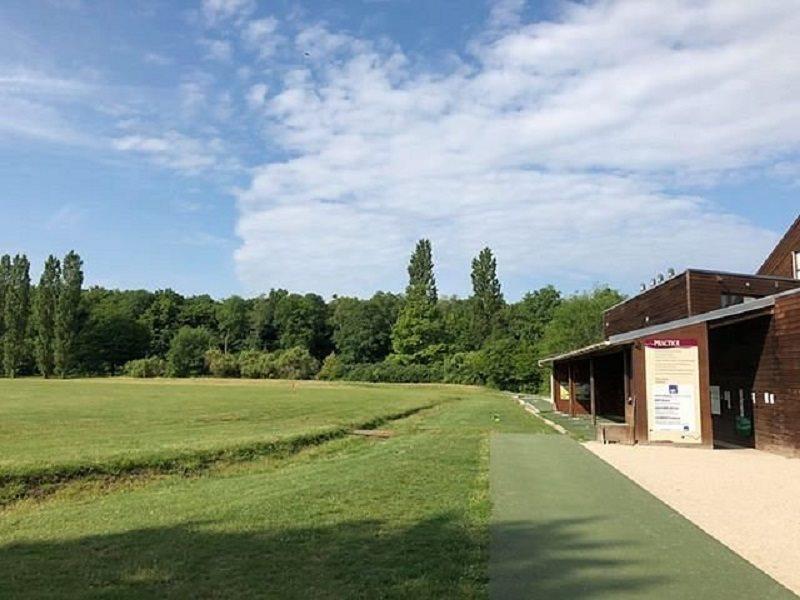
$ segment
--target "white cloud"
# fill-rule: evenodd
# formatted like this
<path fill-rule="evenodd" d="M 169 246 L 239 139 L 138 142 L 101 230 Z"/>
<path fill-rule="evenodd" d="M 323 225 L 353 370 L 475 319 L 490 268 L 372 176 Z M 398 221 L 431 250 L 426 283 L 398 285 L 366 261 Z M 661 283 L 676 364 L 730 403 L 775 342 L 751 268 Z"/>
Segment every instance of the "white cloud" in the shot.
<path fill-rule="evenodd" d="M 402 52 L 314 26 L 300 33 L 295 42 L 328 58 L 288 72 L 266 106 L 272 122 L 268 135 L 293 158 L 261 165 L 239 199 L 237 268 L 244 283 L 254 291 L 275 285 L 340 293 L 367 293 L 380 287 L 401 288 L 404 263 L 416 237 L 432 237 L 443 291 L 466 291 L 469 258 L 486 243 L 497 251 L 501 268 L 514 291 L 553 278 L 587 283 L 608 279 L 629 286 L 665 267 L 703 266 L 750 270 L 774 240 L 774 234 L 730 215 L 699 197 L 675 194 L 664 186 L 700 176 L 709 181 L 737 169 L 763 169 L 800 149 L 800 68 L 794 57 L 800 55 L 800 11 L 794 3 L 669 2 L 609 2 L 567 6 L 558 21 L 515 26 L 516 6 L 497 10 L 489 27 L 506 27 L 494 36 L 481 38 L 471 47 L 474 59 L 446 73 L 422 72 Z"/>
<path fill-rule="evenodd" d="M 249 107 L 253 109 L 259 109 L 265 105 L 268 88 L 264 83 L 260 83 L 251 86 L 246 94 L 246 100 Z"/>
<path fill-rule="evenodd" d="M 203 39 L 199 42 L 206 50 L 206 59 L 222 62 L 228 62 L 232 59 L 233 53 L 233 49 L 231 44 L 228 40 L 210 39 Z"/>
<path fill-rule="evenodd" d="M 207 112 L 209 101 L 209 97 L 212 93 L 213 82 L 213 78 L 209 75 L 203 72 L 196 72 L 184 77 L 179 86 L 178 90 L 181 110 L 185 118 L 193 119 L 199 115 Z"/>
<path fill-rule="evenodd" d="M 133 152 L 148 158 L 154 163 L 161 166 L 189 173 L 198 173 L 205 170 L 222 166 L 224 162 L 224 144 L 218 139 L 203 140 L 190 137 L 174 131 L 169 131 L 160 136 L 128 135 L 113 139 L 113 145 L 115 149 L 125 152 Z"/>
<path fill-rule="evenodd" d="M 278 32 L 278 21 L 272 17 L 267 17 L 249 21 L 242 31 L 242 40 L 247 47 L 257 53 L 260 58 L 265 59 L 272 57 L 278 48 L 283 42 L 283 37 Z"/>
<path fill-rule="evenodd" d="M 202 13 L 209 25 L 215 25 L 228 20 L 240 21 L 255 11 L 256 7 L 255 0 L 203 0 L 202 5 Z"/>
<path fill-rule="evenodd" d="M 56 77 L 46 74 L 25 69 L 14 68 L 5 70 L 0 69 L 0 133 L 17 138 L 30 138 L 42 141 L 75 145 L 89 145 L 93 143 L 92 136 L 85 132 L 68 116 L 71 108 L 85 101 L 97 91 L 95 86 L 80 80 Z"/>

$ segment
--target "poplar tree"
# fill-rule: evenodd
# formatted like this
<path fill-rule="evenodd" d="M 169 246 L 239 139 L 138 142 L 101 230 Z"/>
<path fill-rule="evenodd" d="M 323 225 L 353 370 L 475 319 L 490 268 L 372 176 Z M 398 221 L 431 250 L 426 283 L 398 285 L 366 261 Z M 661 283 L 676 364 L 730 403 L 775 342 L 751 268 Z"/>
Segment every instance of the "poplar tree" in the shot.
<path fill-rule="evenodd" d="M 56 305 L 55 319 L 54 354 L 54 363 L 56 373 L 63 378 L 69 373 L 74 363 L 75 341 L 78 331 L 78 312 L 83 281 L 82 261 L 77 253 L 71 251 L 63 258 L 61 277 L 60 291 Z"/>
<path fill-rule="evenodd" d="M 25 336 L 30 314 L 30 290 L 29 261 L 25 255 L 16 255 L 11 266 L 10 275 L 7 279 L 5 292 L 4 319 L 4 358 L 3 363 L 6 376 L 13 378 L 19 372 L 25 353 Z"/>
<path fill-rule="evenodd" d="M 409 283 L 406 292 L 408 296 L 417 295 L 435 305 L 438 299 L 437 290 L 433 268 L 432 249 L 430 241 L 426 239 L 420 239 L 417 244 L 414 252 L 411 257 L 408 269 L 409 279 Z"/>
<path fill-rule="evenodd" d="M 433 269 L 431 244 L 429 240 L 423 239 L 418 242 L 408 267 L 409 281 L 406 291 L 405 301 L 392 331 L 392 348 L 397 360 L 402 363 L 426 363 L 435 361 L 444 350 L 444 330 L 437 306 L 438 297 Z"/>
<path fill-rule="evenodd" d="M 4 317 L 6 292 L 8 287 L 11 273 L 11 258 L 7 253 L 0 258 L 0 365 L 4 364 L 4 340 L 5 324 Z"/>
<path fill-rule="evenodd" d="M 56 314 L 61 283 L 61 269 L 59 260 L 52 255 L 46 260 L 44 270 L 41 276 L 35 300 L 36 348 L 36 359 L 38 368 L 41 374 L 46 378 L 50 377 L 53 373 L 55 368 L 55 330 Z"/>
<path fill-rule="evenodd" d="M 486 247 L 473 259 L 471 276 L 473 289 L 473 295 L 471 300 L 473 312 L 473 320 L 477 345 L 478 346 L 492 334 L 500 312 L 504 305 L 500 282 L 497 276 L 497 267 L 496 260 L 490 248 Z"/>

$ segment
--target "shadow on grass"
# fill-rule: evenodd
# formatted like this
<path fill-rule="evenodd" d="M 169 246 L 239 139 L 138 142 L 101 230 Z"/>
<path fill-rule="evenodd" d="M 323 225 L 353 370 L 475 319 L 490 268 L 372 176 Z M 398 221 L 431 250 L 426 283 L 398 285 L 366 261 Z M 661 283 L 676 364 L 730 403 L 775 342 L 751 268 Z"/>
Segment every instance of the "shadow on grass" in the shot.
<path fill-rule="evenodd" d="M 460 598 L 485 597 L 488 588 L 486 536 L 472 532 L 453 516 L 445 515 L 401 528 L 376 521 L 349 522 L 325 527 L 254 530 L 234 532 L 221 531 L 218 523 L 191 523 L 176 527 L 144 529 L 59 542 L 25 542 L 0 547 L 0 597 L 5 598 L 128 598 L 149 597 L 196 598 L 200 597 L 349 598 Z M 622 580 L 613 578 L 615 563 L 584 556 L 593 547 L 570 533 L 571 523 L 559 522 L 536 528 L 504 527 L 503 536 L 515 544 L 525 542 L 526 555 L 506 554 L 493 573 L 505 577 L 526 577 L 534 564 L 538 583 L 533 592 L 538 597 L 591 598 L 596 592 L 643 588 L 651 581 L 640 578 Z M 610 570 L 604 578 L 583 573 L 598 568 Z M 527 543 L 538 539 L 535 548 Z"/>
<path fill-rule="evenodd" d="M 646 570 L 635 557 L 637 552 L 635 545 L 628 542 L 593 541 L 585 531 L 600 519 L 590 518 L 546 521 L 533 525 L 529 523 L 504 523 L 491 525 L 490 598 L 508 600 L 519 598 L 572 599 L 603 597 L 612 598 L 620 594 L 646 597 L 667 579 L 662 576 L 644 574 Z"/>

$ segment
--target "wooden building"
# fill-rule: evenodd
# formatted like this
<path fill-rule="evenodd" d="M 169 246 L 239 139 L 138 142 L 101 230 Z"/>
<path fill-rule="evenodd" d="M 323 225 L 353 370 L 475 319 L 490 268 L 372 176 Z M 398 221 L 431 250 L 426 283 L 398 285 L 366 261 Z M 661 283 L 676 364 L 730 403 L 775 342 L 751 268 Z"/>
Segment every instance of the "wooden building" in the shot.
<path fill-rule="evenodd" d="M 609 309 L 604 315 L 604 342 L 541 361 L 553 369 L 552 401 L 564 413 L 602 416 L 597 435 L 611 441 L 630 443 L 666 443 L 706 447 L 752 447 L 800 457 L 800 217 L 754 275 L 689 269 Z"/>

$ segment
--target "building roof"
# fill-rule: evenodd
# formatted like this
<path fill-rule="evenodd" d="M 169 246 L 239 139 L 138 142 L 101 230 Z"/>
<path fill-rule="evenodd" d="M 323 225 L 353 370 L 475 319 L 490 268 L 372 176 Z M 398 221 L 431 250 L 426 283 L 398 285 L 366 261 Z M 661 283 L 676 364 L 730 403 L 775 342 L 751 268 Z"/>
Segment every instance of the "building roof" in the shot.
<path fill-rule="evenodd" d="M 769 255 L 764 261 L 758 271 L 760 273 L 767 268 L 767 266 L 770 262 L 780 250 L 793 233 L 800 229 L 800 214 L 798 217 L 785 233 L 781 239 Z"/>
<path fill-rule="evenodd" d="M 611 336 L 607 340 L 565 353 L 540 360 L 538 364 L 542 366 L 559 361 L 588 355 L 599 354 L 622 346 L 629 345 L 640 338 L 696 324 L 720 320 L 759 311 L 773 307 L 777 299 L 787 296 L 800 294 L 800 287 L 776 294 L 753 300 L 744 303 L 665 323 L 651 326 Z"/>

